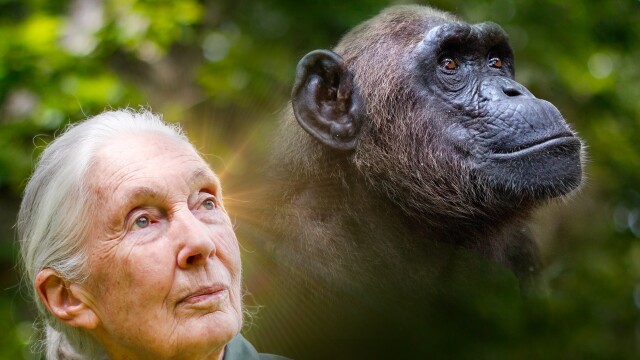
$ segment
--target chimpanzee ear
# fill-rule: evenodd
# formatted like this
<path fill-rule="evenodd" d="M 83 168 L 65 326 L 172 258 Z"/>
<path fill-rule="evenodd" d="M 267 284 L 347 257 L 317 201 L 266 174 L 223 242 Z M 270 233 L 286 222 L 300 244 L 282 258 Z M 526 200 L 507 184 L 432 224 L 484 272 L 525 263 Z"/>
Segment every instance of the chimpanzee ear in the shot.
<path fill-rule="evenodd" d="M 331 148 L 344 151 L 353 150 L 360 131 L 361 121 L 361 101 L 353 84 L 353 76 L 347 69 L 342 58 L 334 52 L 327 50 L 315 50 L 304 56 L 298 64 L 295 84 L 292 91 L 292 104 L 295 116 L 302 127 L 310 134 L 322 143 Z"/>

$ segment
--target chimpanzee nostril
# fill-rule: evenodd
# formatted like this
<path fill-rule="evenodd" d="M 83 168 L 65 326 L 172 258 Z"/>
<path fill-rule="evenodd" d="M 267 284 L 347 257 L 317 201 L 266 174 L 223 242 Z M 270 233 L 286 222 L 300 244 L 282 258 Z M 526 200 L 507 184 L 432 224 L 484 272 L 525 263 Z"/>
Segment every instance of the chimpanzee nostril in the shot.
<path fill-rule="evenodd" d="M 508 96 L 510 97 L 514 97 L 523 95 L 520 91 L 514 88 L 503 88 L 503 92 Z"/>
<path fill-rule="evenodd" d="M 535 97 L 523 86 L 512 79 L 500 76 L 489 76 L 481 81 L 480 89 L 479 89 L 481 98 L 491 101 L 500 101 L 512 99 L 513 100 L 521 100 L 526 98 L 535 99 Z"/>

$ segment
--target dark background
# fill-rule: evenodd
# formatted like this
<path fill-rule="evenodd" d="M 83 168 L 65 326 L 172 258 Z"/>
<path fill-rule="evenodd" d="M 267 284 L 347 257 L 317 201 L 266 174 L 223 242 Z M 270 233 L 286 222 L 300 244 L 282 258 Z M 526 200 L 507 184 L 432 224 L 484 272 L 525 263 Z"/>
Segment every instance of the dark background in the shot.
<path fill-rule="evenodd" d="M 74 1 L 0 0 L 0 359 L 36 358 L 29 344 L 34 335 L 33 307 L 20 280 L 14 225 L 21 192 L 39 152 L 63 126 L 110 108 L 146 106 L 164 115 L 166 120 L 182 122 L 193 140 L 222 177 L 229 213 L 241 224 L 243 211 L 252 206 L 251 173 L 268 150 L 279 110 L 286 105 L 298 59 L 313 48 L 331 48 L 348 29 L 378 13 L 383 7 L 403 2 L 326 0 L 318 1 L 234 0 L 207 1 L 79 0 Z M 497 21 L 510 35 L 516 57 L 517 79 L 538 97 L 552 101 L 587 142 L 586 184 L 579 192 L 538 212 L 533 223 L 542 249 L 547 290 L 526 301 L 524 315 L 506 311 L 490 320 L 481 354 L 465 351 L 465 338 L 450 340 L 452 358 L 631 359 L 640 357 L 640 65 L 640 0 L 497 0 L 465 1 L 437 0 L 429 4 L 457 14 L 469 22 Z M 252 265 L 245 257 L 245 276 L 259 284 L 259 270 Z M 487 302 L 487 309 L 499 305 Z"/>

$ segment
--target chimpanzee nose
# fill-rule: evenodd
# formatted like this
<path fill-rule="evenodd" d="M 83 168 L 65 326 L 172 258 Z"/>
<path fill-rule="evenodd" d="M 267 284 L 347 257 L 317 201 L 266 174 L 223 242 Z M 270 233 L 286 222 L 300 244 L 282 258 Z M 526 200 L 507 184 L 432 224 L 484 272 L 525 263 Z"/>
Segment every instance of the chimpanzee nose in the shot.
<path fill-rule="evenodd" d="M 511 86 L 508 86 L 503 88 L 503 92 L 508 96 L 510 97 L 514 97 L 523 95 L 521 91 L 515 87 Z"/>
<path fill-rule="evenodd" d="M 490 76 L 483 80 L 480 86 L 480 96 L 489 100 L 506 100 L 510 98 L 519 97 L 535 98 L 535 96 L 528 91 L 525 87 L 514 80 L 508 78 L 495 76 Z"/>

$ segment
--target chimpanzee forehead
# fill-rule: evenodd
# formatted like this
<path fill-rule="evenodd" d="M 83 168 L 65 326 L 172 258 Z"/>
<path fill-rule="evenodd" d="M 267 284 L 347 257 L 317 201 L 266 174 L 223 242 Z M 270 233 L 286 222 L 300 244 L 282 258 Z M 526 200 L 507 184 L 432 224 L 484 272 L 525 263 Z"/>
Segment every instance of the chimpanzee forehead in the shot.
<path fill-rule="evenodd" d="M 439 50 L 454 47 L 460 49 L 470 49 L 487 50 L 499 45 L 503 46 L 508 44 L 508 35 L 499 25 L 492 22 L 485 22 L 472 25 L 462 22 L 445 22 L 434 27 L 427 31 L 423 42 L 423 46 L 433 49 Z"/>

